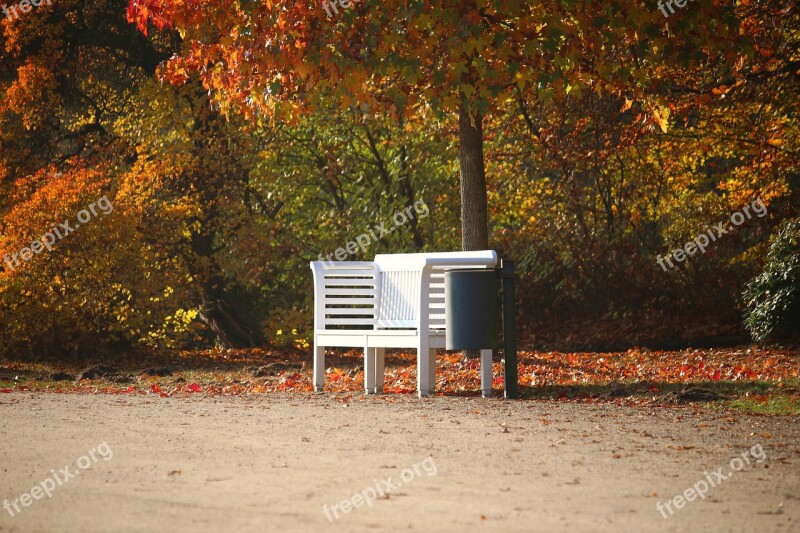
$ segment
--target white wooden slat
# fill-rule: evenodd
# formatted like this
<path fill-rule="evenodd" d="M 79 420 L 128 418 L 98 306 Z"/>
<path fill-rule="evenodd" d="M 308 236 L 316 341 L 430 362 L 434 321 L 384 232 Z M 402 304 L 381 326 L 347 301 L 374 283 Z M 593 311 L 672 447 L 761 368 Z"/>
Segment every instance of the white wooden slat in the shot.
<path fill-rule="evenodd" d="M 374 326 L 374 319 L 370 318 L 325 318 L 325 324 L 329 325 L 368 326 Z"/>
<path fill-rule="evenodd" d="M 492 250 L 475 251 L 420 253 L 396 254 L 379 254 L 375 256 L 374 260 L 377 265 L 384 269 L 394 268 L 421 269 L 426 265 L 430 267 L 451 268 L 464 268 L 468 266 L 485 267 L 494 267 L 497 263 L 497 253 Z"/>
<path fill-rule="evenodd" d="M 372 279 L 368 279 L 340 278 L 335 279 L 325 279 L 324 284 L 326 287 L 339 286 L 375 286 L 375 281 Z"/>
<path fill-rule="evenodd" d="M 413 320 L 377 320 L 376 323 L 377 327 L 382 328 L 412 328 L 417 327 L 417 322 Z"/>
<path fill-rule="evenodd" d="M 381 295 L 378 316 L 380 320 L 393 321 L 410 321 L 415 322 L 419 298 L 419 283 L 421 272 L 417 270 L 383 270 L 381 278 Z"/>
<path fill-rule="evenodd" d="M 325 296 L 375 296 L 377 292 L 375 288 L 369 287 L 336 288 L 332 288 L 324 287 Z"/>
<path fill-rule="evenodd" d="M 348 316 L 352 315 L 365 316 L 374 316 L 373 310 L 368 308 L 326 308 L 325 315 L 329 317 L 338 316 Z"/>
<path fill-rule="evenodd" d="M 473 270 L 487 268 L 493 268 L 497 265 L 495 264 L 467 263 L 458 263 L 449 265 L 445 264 L 441 265 L 430 265 L 433 269 L 432 272 L 438 274 L 440 271 L 443 275 L 447 270 L 462 269 L 460 270 L 466 269 Z"/>
<path fill-rule="evenodd" d="M 338 261 L 330 262 L 324 261 L 322 262 L 316 261 L 313 263 L 321 265 L 324 271 L 336 270 L 355 269 L 374 270 L 375 266 L 375 263 L 370 261 L 358 261 L 336 262 Z"/>
<path fill-rule="evenodd" d="M 434 269 L 430 276 L 430 282 L 428 288 L 428 319 L 429 329 L 438 330 L 444 330 L 446 326 L 444 313 L 445 303 L 445 296 L 444 292 L 445 286 L 445 275 L 444 270 Z"/>
<path fill-rule="evenodd" d="M 444 315 L 445 306 L 444 283 L 431 283 L 431 293 L 429 297 L 428 313 L 429 321 L 430 328 L 445 329 L 445 313 Z"/>
<path fill-rule="evenodd" d="M 464 263 L 466 264 L 452 265 L 432 265 L 433 272 L 441 271 L 443 273 L 449 270 L 479 269 L 492 268 L 487 266 L 486 264 L 474 264 Z"/>
<path fill-rule="evenodd" d="M 320 346 L 333 347 L 355 347 L 362 346 L 366 338 L 365 333 L 369 331 L 354 332 L 350 330 L 343 330 L 330 329 L 326 330 L 318 330 L 315 335 L 315 339 Z"/>
<path fill-rule="evenodd" d="M 350 298 L 342 297 L 337 298 L 325 298 L 325 306 L 334 305 L 367 305 L 373 307 L 377 301 L 375 298 L 361 297 L 354 297 Z"/>
<path fill-rule="evenodd" d="M 354 276 L 355 277 L 374 277 L 374 272 L 370 269 L 359 270 L 353 269 L 339 269 L 335 270 L 325 270 L 324 275 L 326 278 L 331 277 Z"/>

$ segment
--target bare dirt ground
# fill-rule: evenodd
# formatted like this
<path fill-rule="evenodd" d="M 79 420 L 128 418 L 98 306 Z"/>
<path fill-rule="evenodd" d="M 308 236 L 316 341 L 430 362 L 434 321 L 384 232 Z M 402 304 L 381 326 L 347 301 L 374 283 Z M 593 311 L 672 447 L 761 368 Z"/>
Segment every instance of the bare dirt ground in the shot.
<path fill-rule="evenodd" d="M 362 531 L 385 530 L 440 531 L 800 531 L 800 416 L 754 416 L 706 408 L 622 407 L 609 404 L 591 405 L 543 401 L 440 397 L 421 400 L 405 394 L 376 397 L 304 393 L 243 397 L 162 398 L 155 396 L 70 395 L 16 392 L 0 397 L 0 499 L 19 502 L 19 513 L 0 509 L 0 531 Z M 707 478 L 716 482 L 703 496 L 664 516 L 656 508 Z M 47 494 L 31 490 L 69 465 L 73 476 Z M 760 444 L 765 460 L 749 455 L 750 465 L 730 461 Z M 113 455 L 96 455 L 90 465 L 87 453 L 105 441 Z M 385 492 L 367 505 L 363 499 L 377 493 L 376 486 Z M 23 507 L 21 494 L 38 493 Z"/>

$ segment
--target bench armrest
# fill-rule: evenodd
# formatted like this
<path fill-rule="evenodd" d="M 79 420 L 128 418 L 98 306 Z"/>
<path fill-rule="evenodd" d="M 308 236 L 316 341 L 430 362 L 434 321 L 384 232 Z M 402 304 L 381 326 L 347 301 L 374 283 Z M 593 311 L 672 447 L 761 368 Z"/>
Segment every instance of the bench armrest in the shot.
<path fill-rule="evenodd" d="M 493 250 L 482 250 L 480 251 L 454 252 L 397 254 L 379 254 L 375 256 L 375 263 L 382 267 L 386 266 L 394 269 L 420 270 L 425 268 L 461 267 L 479 267 L 494 268 L 498 263 L 497 253 Z"/>

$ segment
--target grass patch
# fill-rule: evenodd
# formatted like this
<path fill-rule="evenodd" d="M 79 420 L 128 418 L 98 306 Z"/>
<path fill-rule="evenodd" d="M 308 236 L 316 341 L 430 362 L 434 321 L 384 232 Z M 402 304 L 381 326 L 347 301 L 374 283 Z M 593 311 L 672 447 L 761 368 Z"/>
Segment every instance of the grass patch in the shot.
<path fill-rule="evenodd" d="M 800 415 L 800 397 L 796 396 L 778 395 L 773 395 L 769 396 L 757 396 L 740 398 L 730 401 L 729 406 L 733 409 L 745 413 L 769 415 Z"/>

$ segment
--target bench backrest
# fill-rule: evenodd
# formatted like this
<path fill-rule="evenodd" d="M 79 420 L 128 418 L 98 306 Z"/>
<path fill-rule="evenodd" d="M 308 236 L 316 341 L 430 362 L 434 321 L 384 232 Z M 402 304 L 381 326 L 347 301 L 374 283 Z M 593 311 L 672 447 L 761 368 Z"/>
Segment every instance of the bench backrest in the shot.
<path fill-rule="evenodd" d="M 494 268 L 497 263 L 497 252 L 489 251 L 434 253 L 378 254 L 373 262 L 311 262 L 315 280 L 315 329 L 399 329 L 410 328 L 445 329 L 445 315 L 444 270 L 451 268 Z M 425 310 L 420 317 L 419 309 Z"/>
<path fill-rule="evenodd" d="M 427 310 L 427 315 L 422 317 L 429 329 L 445 329 L 445 312 L 444 271 L 448 268 L 494 268 L 497 263 L 497 252 L 490 251 L 387 254 L 376 255 L 375 262 L 381 274 L 381 285 L 379 309 L 376 321 L 376 329 L 395 328 L 416 328 L 420 326 L 418 310 L 422 307 Z"/>

